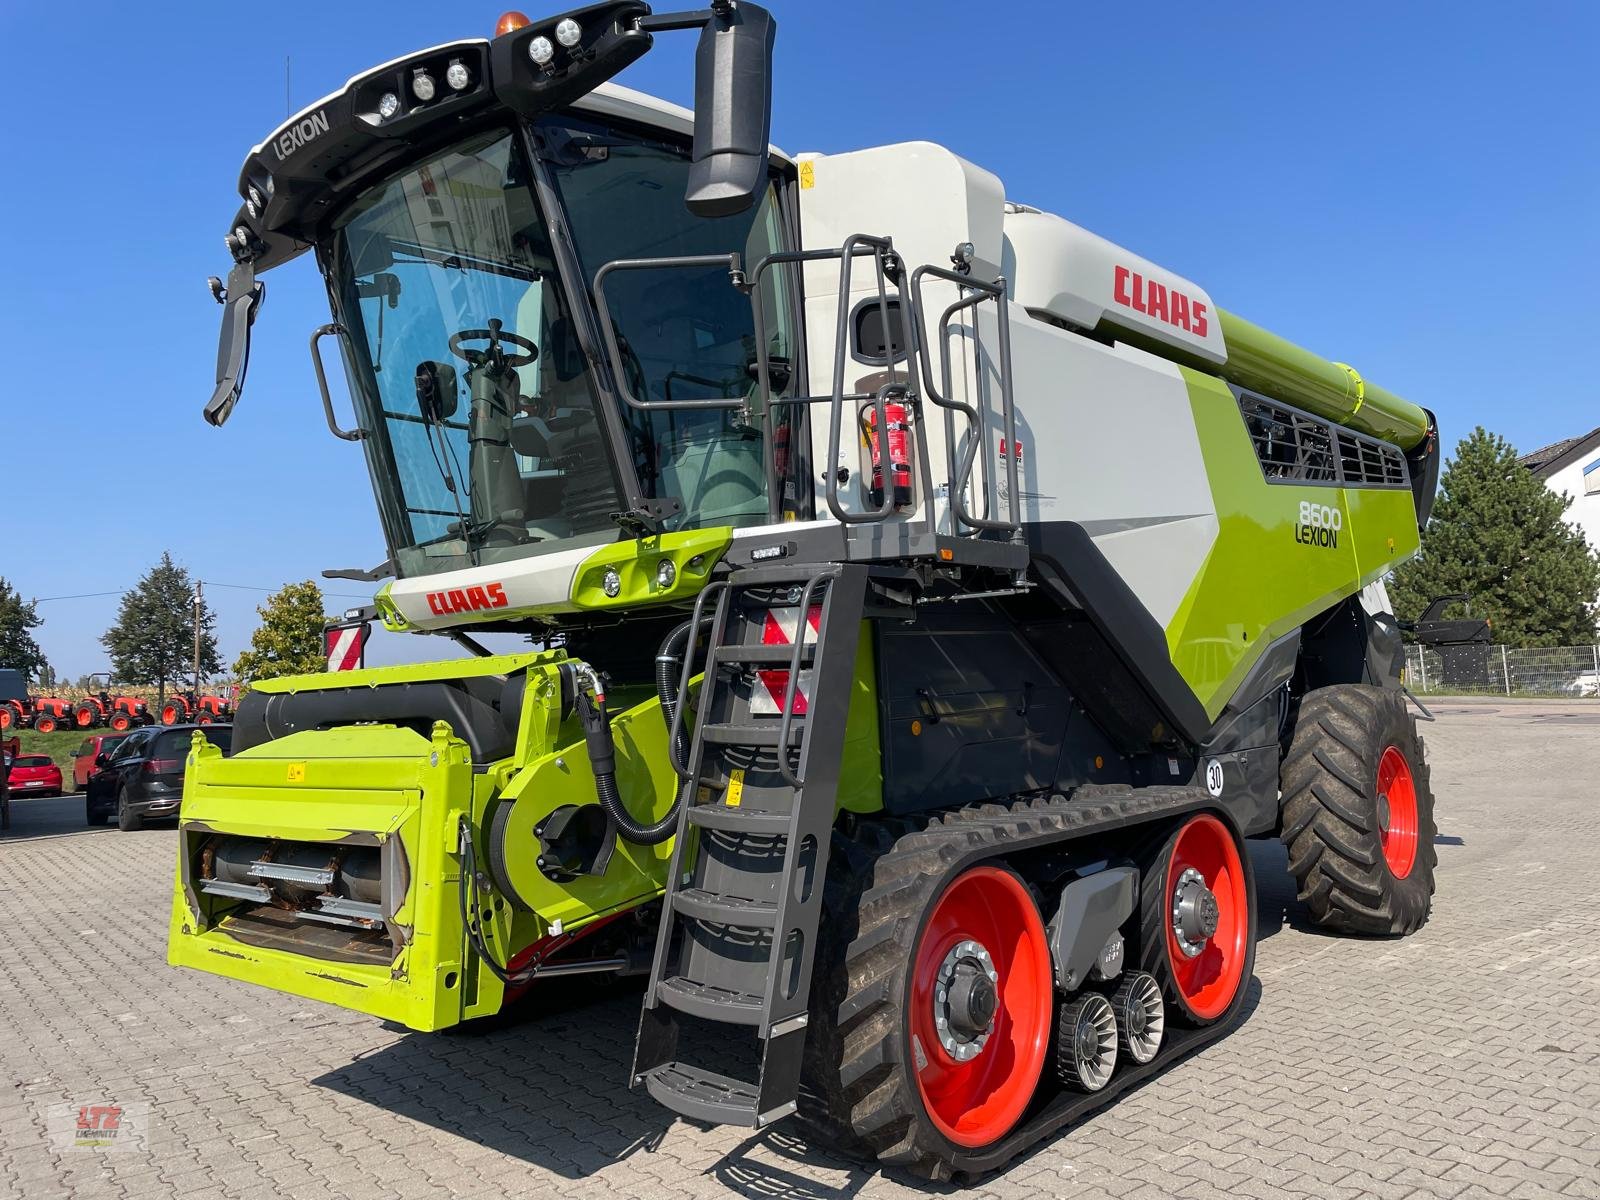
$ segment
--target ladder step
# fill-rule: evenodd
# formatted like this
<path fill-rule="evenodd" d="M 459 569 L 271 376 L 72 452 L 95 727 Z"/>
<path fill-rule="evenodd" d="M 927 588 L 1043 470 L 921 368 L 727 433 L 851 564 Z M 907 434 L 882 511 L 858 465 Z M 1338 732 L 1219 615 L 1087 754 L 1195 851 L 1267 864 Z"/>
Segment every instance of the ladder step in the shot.
<path fill-rule="evenodd" d="M 791 818 L 789 814 L 732 807 L 716 803 L 693 805 L 685 810 L 688 823 L 701 827 L 725 832 L 770 835 L 783 835 L 788 833 Z"/>
<path fill-rule="evenodd" d="M 674 893 L 671 901 L 675 910 L 683 916 L 719 924 L 743 928 L 770 929 L 776 925 L 776 906 L 772 903 L 727 896 L 697 888 L 689 888 Z"/>
<path fill-rule="evenodd" d="M 763 1008 L 762 996 L 740 992 L 691 981 L 678 975 L 661 980 L 656 991 L 658 998 L 669 1006 L 689 1015 L 730 1024 L 757 1026 L 761 1023 Z"/>
<path fill-rule="evenodd" d="M 650 1095 L 668 1109 L 691 1119 L 756 1128 L 776 1120 L 794 1110 L 793 1101 L 768 1114 L 757 1113 L 758 1096 L 755 1085 L 687 1064 L 672 1062 L 651 1069 L 642 1076 Z"/>
<path fill-rule="evenodd" d="M 780 720 L 774 719 L 769 722 L 758 724 L 711 723 L 701 726 L 697 732 L 701 741 L 707 744 L 752 747 L 776 748 L 779 744 Z M 804 738 L 805 718 L 801 716 L 791 720 L 789 747 L 798 747 Z"/>
<path fill-rule="evenodd" d="M 732 645 L 718 646 L 715 651 L 716 665 L 765 665 L 787 667 L 793 662 L 794 646 L 781 645 Z M 813 664 L 815 657 L 815 641 L 807 641 L 801 648 L 801 666 L 809 666 Z"/>

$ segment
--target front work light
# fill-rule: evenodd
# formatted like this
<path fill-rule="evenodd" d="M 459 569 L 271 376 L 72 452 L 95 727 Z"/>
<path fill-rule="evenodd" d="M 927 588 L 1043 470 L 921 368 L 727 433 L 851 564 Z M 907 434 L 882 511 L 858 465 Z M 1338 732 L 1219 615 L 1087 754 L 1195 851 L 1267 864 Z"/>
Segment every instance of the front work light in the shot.
<path fill-rule="evenodd" d="M 581 26 L 571 17 L 561 19 L 555 27 L 555 37 L 561 46 L 570 49 L 576 46 L 580 41 L 582 34 Z"/>
<path fill-rule="evenodd" d="M 555 47 L 548 37 L 539 36 L 532 39 L 528 44 L 528 55 L 535 64 L 542 67 L 550 64 L 554 58 Z"/>
<path fill-rule="evenodd" d="M 424 70 L 418 69 L 414 74 L 412 84 L 412 90 L 417 99 L 424 102 L 432 100 L 436 92 L 436 84 L 432 77 Z"/>
<path fill-rule="evenodd" d="M 452 60 L 446 71 L 446 81 L 451 89 L 458 92 L 466 89 L 471 81 L 470 70 L 459 60 Z"/>

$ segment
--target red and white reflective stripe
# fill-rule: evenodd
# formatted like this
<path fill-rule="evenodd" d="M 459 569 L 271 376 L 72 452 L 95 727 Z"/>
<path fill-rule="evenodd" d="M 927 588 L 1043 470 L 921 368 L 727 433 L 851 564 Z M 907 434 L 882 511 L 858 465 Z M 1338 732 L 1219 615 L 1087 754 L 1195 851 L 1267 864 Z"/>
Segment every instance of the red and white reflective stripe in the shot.
<path fill-rule="evenodd" d="M 362 665 L 364 645 L 371 626 L 363 624 L 330 628 L 325 631 L 325 645 L 329 672 L 335 672 L 359 669 Z"/>
<path fill-rule="evenodd" d="M 789 671 L 785 669 L 756 671 L 759 687 L 752 689 L 750 712 L 756 716 L 781 716 L 784 696 L 789 683 Z M 798 626 L 798 609 L 792 607 L 783 609 L 769 609 L 765 616 L 762 634 L 762 645 L 794 645 Z M 806 715 L 813 674 L 812 668 L 804 668 L 799 673 L 792 710 L 795 715 Z M 820 629 L 821 605 L 812 605 L 807 613 L 808 640 L 814 644 Z"/>

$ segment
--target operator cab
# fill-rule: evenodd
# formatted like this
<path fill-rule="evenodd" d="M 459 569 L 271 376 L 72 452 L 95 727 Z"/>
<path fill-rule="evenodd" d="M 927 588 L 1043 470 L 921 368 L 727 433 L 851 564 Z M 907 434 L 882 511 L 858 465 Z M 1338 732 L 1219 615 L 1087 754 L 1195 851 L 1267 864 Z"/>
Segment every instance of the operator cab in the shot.
<path fill-rule="evenodd" d="M 765 318 L 759 344 L 750 292 L 733 264 L 794 250 L 793 166 L 767 159 L 771 18 L 756 5 L 716 3 L 706 12 L 653 17 L 641 2 L 601 4 L 538 23 L 508 13 L 495 40 L 441 46 L 373 70 L 291 120 L 248 157 L 239 188 L 246 202 L 227 241 L 237 264 L 217 299 L 226 305 L 218 384 L 206 417 L 220 425 L 238 399 L 261 288 L 254 275 L 311 248 L 328 285 L 335 320 L 312 339 L 338 338 L 358 419 L 355 430 L 340 429 L 323 385 L 330 427 L 364 446 L 396 572 L 403 578 L 480 567 L 666 531 L 759 525 L 810 515 L 805 456 L 780 453 L 805 407 L 779 406 L 801 354 L 795 284 L 773 271 L 758 281 Z M 695 129 L 687 112 L 601 84 L 649 47 L 653 30 L 702 26 L 702 46 L 749 69 L 701 73 L 697 109 L 738 115 L 735 128 Z M 605 336 L 594 299 L 595 277 L 607 263 L 670 257 L 674 264 L 620 272 L 607 284 Z"/>
<path fill-rule="evenodd" d="M 626 497 L 608 448 L 602 403 L 578 330 L 577 295 L 552 250 L 551 221 L 535 190 L 533 154 L 584 280 L 615 259 L 738 253 L 751 262 L 784 247 L 780 179 L 774 174 L 751 211 L 723 217 L 696 217 L 680 203 L 689 167 L 689 146 L 661 136 L 561 115 L 520 130 L 491 129 L 428 157 L 371 189 L 342 214 L 321 253 L 346 341 L 347 360 L 388 531 L 403 576 L 449 570 L 616 540 Z M 771 518 L 756 393 L 753 309 L 722 268 L 634 271 L 616 280 L 608 297 L 630 392 L 651 402 L 701 398 L 748 401 L 740 408 L 622 410 L 625 459 L 646 499 L 678 499 L 681 509 L 661 522 L 665 529 L 762 524 Z M 793 357 L 794 325 L 790 309 L 771 282 L 770 310 L 781 314 L 766 347 L 774 361 Z M 791 474 L 784 482 L 792 505 L 801 481 Z"/>

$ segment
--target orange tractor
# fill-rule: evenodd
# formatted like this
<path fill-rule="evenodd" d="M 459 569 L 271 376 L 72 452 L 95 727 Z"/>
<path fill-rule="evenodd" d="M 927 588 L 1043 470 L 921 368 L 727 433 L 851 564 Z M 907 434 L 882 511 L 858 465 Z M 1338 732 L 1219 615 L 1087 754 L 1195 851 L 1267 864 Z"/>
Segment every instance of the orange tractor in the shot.
<path fill-rule="evenodd" d="M 33 728 L 42 733 L 52 732 L 61 727 L 70 727 L 72 723 L 72 702 L 60 698 L 31 696 L 28 692 L 22 674 L 15 670 L 0 670 L 0 735 L 22 728 Z"/>
<path fill-rule="evenodd" d="M 85 730 L 106 727 L 120 733 L 136 727 L 154 724 L 155 720 L 146 701 L 140 697 L 109 694 L 110 678 L 105 672 L 90 677 L 103 680 L 99 691 L 78 702 L 72 709 L 72 722 L 78 729 Z"/>
<path fill-rule="evenodd" d="M 187 724 L 206 725 L 231 721 L 232 711 L 230 699 L 217 695 L 183 691 L 168 696 L 160 709 L 159 722 L 164 726 Z"/>

